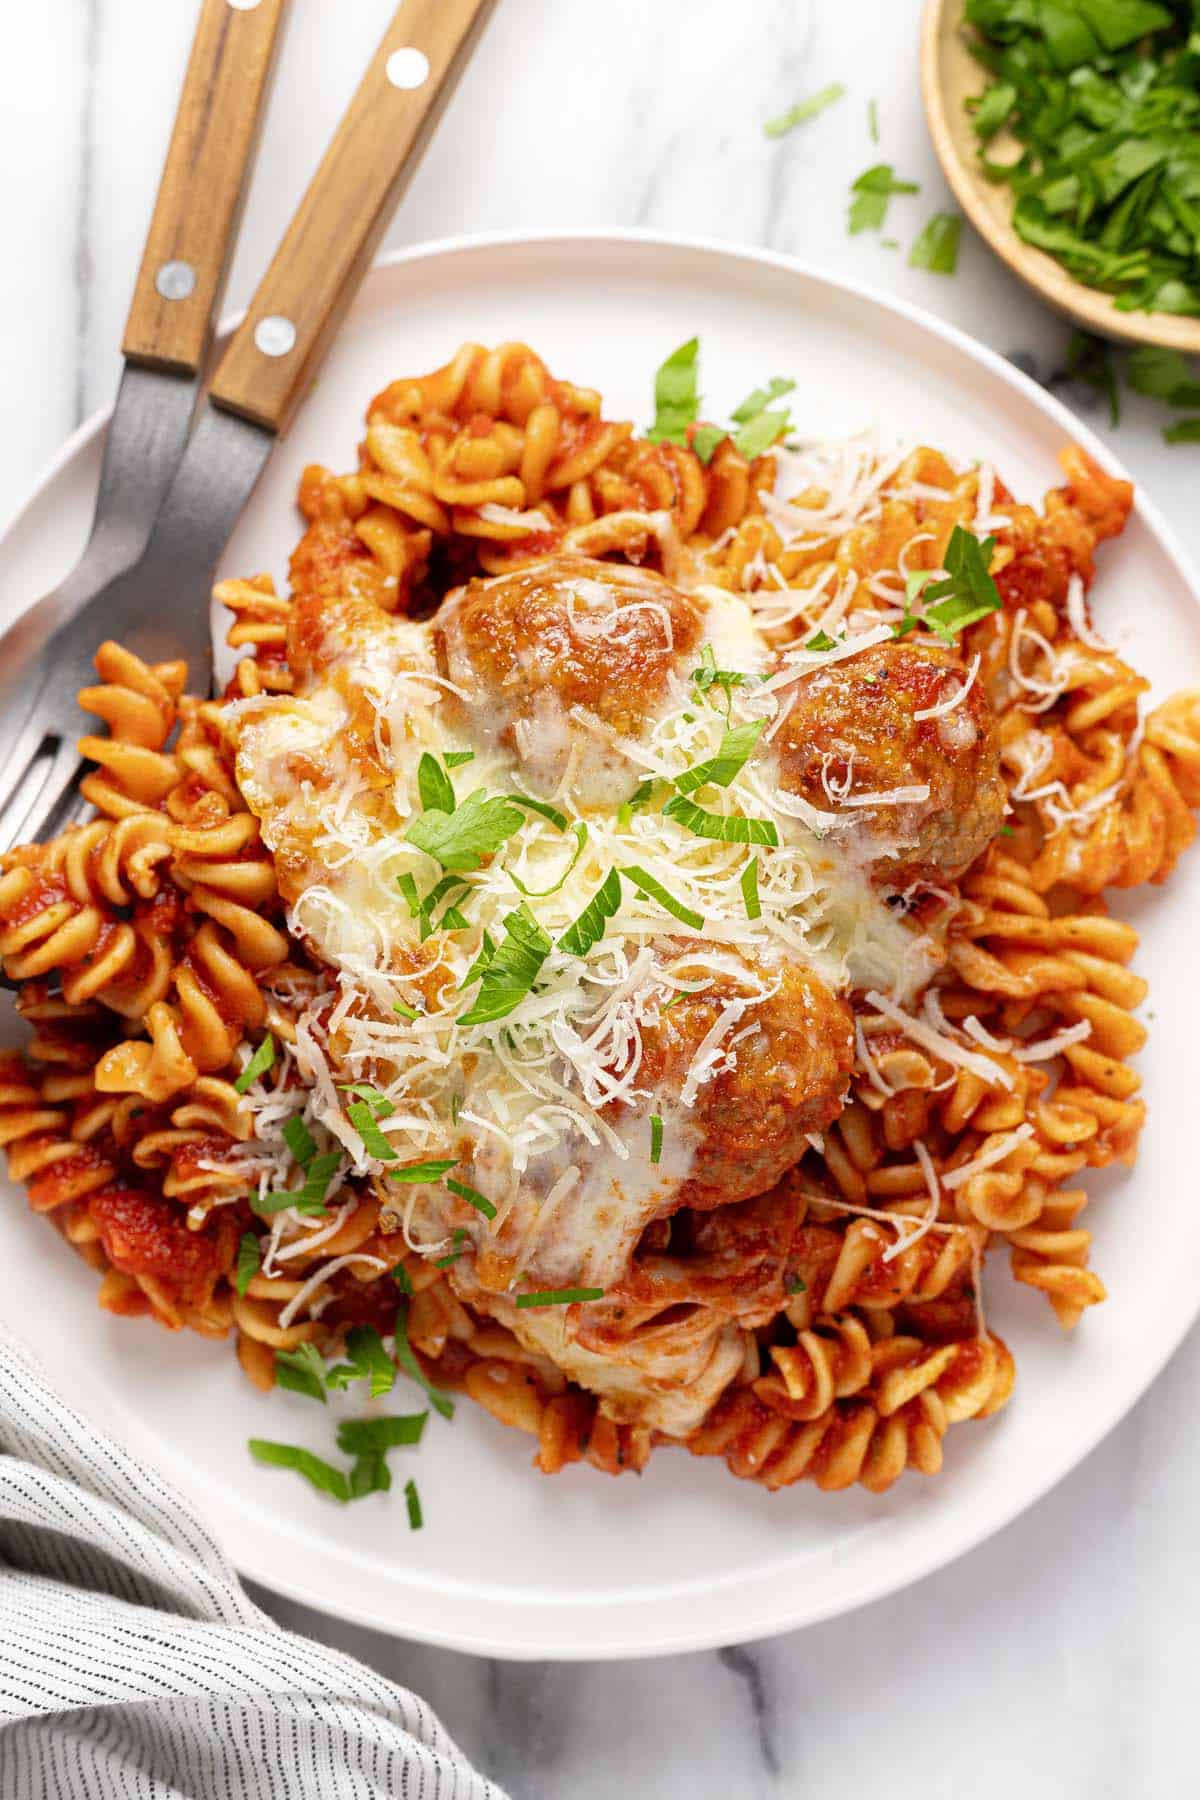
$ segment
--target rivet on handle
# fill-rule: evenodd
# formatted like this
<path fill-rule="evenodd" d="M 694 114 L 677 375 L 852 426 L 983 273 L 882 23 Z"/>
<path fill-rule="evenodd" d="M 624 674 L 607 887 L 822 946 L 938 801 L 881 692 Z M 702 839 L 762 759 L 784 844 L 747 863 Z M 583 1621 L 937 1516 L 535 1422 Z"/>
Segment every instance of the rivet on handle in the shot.
<path fill-rule="evenodd" d="M 388 57 L 386 65 L 387 78 L 392 85 L 404 90 L 414 90 L 424 85 L 430 75 L 430 64 L 426 55 L 419 49 L 413 47 L 399 48 Z"/>
<path fill-rule="evenodd" d="M 281 315 L 267 315 L 258 322 L 254 331 L 254 341 L 258 349 L 265 355 L 272 357 L 282 357 L 291 351 L 296 341 L 296 328 L 291 320 Z"/>
<path fill-rule="evenodd" d="M 172 260 L 161 265 L 155 276 L 155 289 L 163 299 L 174 301 L 185 299 L 191 295 L 196 285 L 196 272 L 192 265 L 184 260 Z"/>

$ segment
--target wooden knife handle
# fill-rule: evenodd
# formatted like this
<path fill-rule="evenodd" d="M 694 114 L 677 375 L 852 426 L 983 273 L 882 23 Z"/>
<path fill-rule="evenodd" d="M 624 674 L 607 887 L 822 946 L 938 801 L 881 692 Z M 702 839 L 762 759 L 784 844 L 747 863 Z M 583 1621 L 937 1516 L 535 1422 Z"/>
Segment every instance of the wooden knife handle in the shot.
<path fill-rule="evenodd" d="M 122 346 L 125 357 L 134 362 L 185 373 L 197 371 L 205 356 L 232 249 L 281 22 L 288 0 L 203 0 Z"/>
<path fill-rule="evenodd" d="M 208 389 L 216 405 L 282 433 L 314 378 L 320 362 L 369 265 L 375 249 L 471 53 L 496 0 L 405 0 L 391 23 Z"/>

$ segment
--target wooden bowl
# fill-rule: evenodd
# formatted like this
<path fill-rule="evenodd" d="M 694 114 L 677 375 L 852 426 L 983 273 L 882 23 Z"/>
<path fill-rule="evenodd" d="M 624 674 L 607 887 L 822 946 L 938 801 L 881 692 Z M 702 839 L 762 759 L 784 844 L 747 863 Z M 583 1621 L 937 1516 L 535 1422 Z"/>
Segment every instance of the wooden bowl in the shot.
<path fill-rule="evenodd" d="M 921 73 L 923 105 L 936 152 L 952 191 L 970 222 L 1012 271 L 1054 308 L 1088 331 L 1111 339 L 1173 348 L 1187 354 L 1200 354 L 1200 319 L 1155 312 L 1117 311 L 1110 297 L 1073 279 L 1056 259 L 1021 240 L 1011 224 L 1013 200 L 1008 188 L 990 183 L 978 168 L 976 137 L 964 101 L 982 92 L 988 75 L 970 52 L 963 20 L 965 0 L 926 0 L 922 26 Z M 996 139 L 998 160 L 1003 160 L 1003 137 Z"/>

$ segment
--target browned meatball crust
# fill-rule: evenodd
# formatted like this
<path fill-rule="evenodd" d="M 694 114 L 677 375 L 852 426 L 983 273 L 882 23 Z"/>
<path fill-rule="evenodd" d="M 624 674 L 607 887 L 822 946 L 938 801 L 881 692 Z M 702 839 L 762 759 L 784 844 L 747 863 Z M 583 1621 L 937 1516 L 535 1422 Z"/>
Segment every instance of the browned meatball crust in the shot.
<path fill-rule="evenodd" d="M 860 853 L 873 861 L 875 877 L 891 887 L 960 874 L 994 835 L 1002 821 L 1007 796 L 1000 772 L 994 714 L 978 680 L 961 703 L 939 717 L 919 719 L 916 714 L 949 701 L 966 684 L 967 672 L 957 652 L 926 643 L 897 641 L 879 646 L 815 671 L 796 684 L 792 706 L 776 738 L 782 787 L 824 811 L 837 810 L 847 797 L 927 784 L 928 796 L 924 800 L 867 811 L 856 833 Z"/>
<path fill-rule="evenodd" d="M 854 1060 L 853 1024 L 851 1010 L 811 970 L 790 964 L 773 973 L 763 972 L 771 991 L 729 1027 L 724 1042 L 739 1038 L 698 1091 L 690 1116 L 702 1135 L 689 1175 L 672 1197 L 670 1209 L 719 1207 L 764 1192 L 806 1152 L 808 1134 L 822 1130 L 840 1112 Z M 708 988 L 669 1007 L 657 1027 L 643 1029 L 643 1061 L 638 1080 L 644 1085 L 680 1093 L 697 1050 L 727 1004 L 745 989 L 723 977 Z"/>

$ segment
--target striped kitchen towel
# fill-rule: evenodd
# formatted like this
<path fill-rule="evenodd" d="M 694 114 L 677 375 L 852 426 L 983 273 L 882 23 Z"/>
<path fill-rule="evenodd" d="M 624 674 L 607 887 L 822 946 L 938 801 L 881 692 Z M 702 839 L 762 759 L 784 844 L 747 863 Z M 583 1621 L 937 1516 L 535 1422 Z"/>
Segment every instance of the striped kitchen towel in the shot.
<path fill-rule="evenodd" d="M 53 1392 L 24 1348 L 0 1331 L 0 1795 L 5 1800 L 335 1800 L 505 1800 L 500 1790 L 472 1769 L 424 1702 L 345 1655 L 285 1632 L 252 1603 L 205 1526 L 164 1482 L 94 1430 Z"/>

